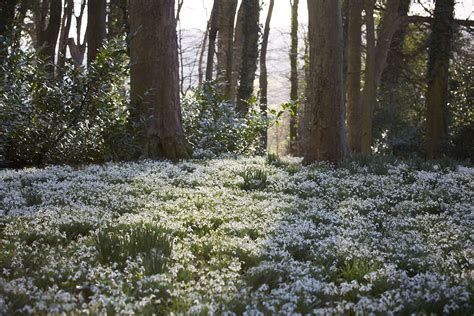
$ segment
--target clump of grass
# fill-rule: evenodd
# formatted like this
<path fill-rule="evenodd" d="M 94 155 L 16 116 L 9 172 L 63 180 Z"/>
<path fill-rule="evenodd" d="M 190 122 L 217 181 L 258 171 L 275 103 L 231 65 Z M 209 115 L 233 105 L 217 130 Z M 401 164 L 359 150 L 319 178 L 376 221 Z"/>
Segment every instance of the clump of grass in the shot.
<path fill-rule="evenodd" d="M 88 235 L 90 231 L 94 228 L 92 223 L 88 222 L 72 222 L 70 223 L 66 223 L 62 224 L 59 226 L 59 230 L 65 233 L 68 239 L 75 239 L 80 236 L 84 236 Z"/>
<path fill-rule="evenodd" d="M 239 185 L 242 190 L 250 191 L 259 190 L 264 190 L 269 184 L 267 172 L 263 170 L 255 168 L 247 168 L 239 175 L 243 178 L 243 182 Z"/>
<path fill-rule="evenodd" d="M 377 271 L 380 267 L 377 263 L 374 263 L 367 259 L 356 258 L 346 262 L 340 267 L 339 272 L 339 276 L 345 281 L 351 281 L 355 280 L 360 283 L 364 281 L 364 276 L 371 272 Z"/>
<path fill-rule="evenodd" d="M 298 164 L 289 162 L 284 160 L 279 156 L 275 154 L 268 154 L 266 158 L 266 163 L 275 167 L 283 169 L 289 173 L 290 174 L 294 174 L 301 170 L 301 166 Z"/>
<path fill-rule="evenodd" d="M 171 254 L 172 248 L 172 244 L 170 239 L 164 229 L 154 225 L 141 223 L 136 225 L 121 225 L 100 230 L 94 240 L 94 244 L 98 252 L 98 259 L 103 264 L 108 264 L 114 262 L 123 268 L 128 258 L 135 258 L 141 256 L 146 275 L 151 275 L 165 272 L 168 260 Z"/>
<path fill-rule="evenodd" d="M 42 196 L 40 193 L 32 189 L 24 189 L 26 190 L 22 190 L 22 197 L 24 198 L 26 206 L 30 207 L 33 206 L 41 205 L 43 201 Z"/>

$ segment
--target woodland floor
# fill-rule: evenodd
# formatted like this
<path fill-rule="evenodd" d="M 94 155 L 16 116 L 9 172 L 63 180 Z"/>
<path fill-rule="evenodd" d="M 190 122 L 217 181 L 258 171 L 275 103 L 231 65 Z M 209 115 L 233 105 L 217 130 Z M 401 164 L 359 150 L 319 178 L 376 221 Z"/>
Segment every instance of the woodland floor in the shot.
<path fill-rule="evenodd" d="M 0 171 L 0 315 L 77 313 L 142 314 L 222 314 L 226 312 L 251 315 L 266 314 L 399 314 L 424 313 L 473 315 L 474 311 L 474 263 L 473 232 L 474 168 L 458 166 L 453 167 L 419 162 L 386 164 L 382 161 L 347 163 L 338 170 L 324 164 L 302 167 L 297 160 L 257 157 L 188 161 L 175 164 L 149 161 L 87 166 L 79 168 L 67 167 Z"/>

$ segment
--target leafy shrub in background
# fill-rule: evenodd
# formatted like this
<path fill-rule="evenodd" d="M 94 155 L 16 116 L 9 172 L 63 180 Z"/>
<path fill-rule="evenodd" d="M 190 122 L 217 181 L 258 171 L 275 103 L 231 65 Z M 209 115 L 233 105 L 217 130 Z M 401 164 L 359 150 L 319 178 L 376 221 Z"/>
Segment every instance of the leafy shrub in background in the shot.
<path fill-rule="evenodd" d="M 5 75 L 0 89 L 0 163 L 13 166 L 36 165 L 47 163 L 67 163 L 98 162 L 115 159 L 120 159 L 134 151 L 135 145 L 128 126 L 129 119 L 128 98 L 124 88 L 127 75 L 127 62 L 125 50 L 119 42 L 110 42 L 100 51 L 95 62 L 87 69 L 76 65 L 71 61 L 67 62 L 63 69 L 55 68 L 55 74 L 51 73 L 52 66 L 40 58 L 37 53 L 17 49 L 8 54 L 0 70 Z"/>
<path fill-rule="evenodd" d="M 251 105 L 250 111 L 247 115 L 243 116 L 237 113 L 232 103 L 228 101 L 218 92 L 217 85 L 212 82 L 207 82 L 193 91 L 191 95 L 184 98 L 182 102 L 183 118 L 183 124 L 189 141 L 197 152 L 208 153 L 212 155 L 216 155 L 224 153 L 245 154 L 253 154 L 258 153 L 261 149 L 261 145 L 260 141 L 262 133 L 267 129 L 268 122 L 256 107 Z"/>

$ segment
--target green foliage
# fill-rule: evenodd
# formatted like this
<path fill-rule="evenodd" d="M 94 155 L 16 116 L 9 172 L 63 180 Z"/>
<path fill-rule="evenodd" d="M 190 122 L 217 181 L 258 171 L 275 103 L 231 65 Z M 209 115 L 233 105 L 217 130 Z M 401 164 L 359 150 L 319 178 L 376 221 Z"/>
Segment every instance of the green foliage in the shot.
<path fill-rule="evenodd" d="M 380 266 L 371 262 L 371 261 L 367 259 L 362 259 L 356 258 L 352 260 L 345 262 L 339 269 L 339 276 L 345 281 L 349 282 L 355 280 L 359 282 L 359 283 L 364 282 L 364 278 L 368 273 L 373 272 L 380 268 Z"/>
<path fill-rule="evenodd" d="M 248 115 L 242 116 L 237 113 L 232 103 L 226 100 L 220 93 L 217 86 L 214 82 L 207 82 L 193 91 L 191 95 L 184 98 L 182 102 L 183 118 L 183 123 L 188 140 L 193 146 L 195 150 L 214 155 L 225 153 L 244 154 L 256 154 L 260 149 L 260 136 L 266 129 L 268 125 L 267 121 L 255 106 L 251 105 Z"/>
<path fill-rule="evenodd" d="M 134 150 L 134 142 L 129 132 L 128 123 L 129 112 L 127 106 L 127 95 L 124 89 L 127 72 L 127 61 L 124 47 L 116 42 L 110 42 L 100 51 L 95 61 L 88 69 L 78 66 L 69 59 L 63 69 L 56 67 L 52 74 L 53 67 L 34 52 L 18 49 L 12 50 L 7 56 L 4 64 L 0 65 L 0 73 L 4 74 L 3 83 L 0 87 L 0 132 L 3 136 L 0 141 L 0 162 L 21 166 L 49 163 L 64 163 L 97 162 L 114 159 L 122 158 Z"/>
<path fill-rule="evenodd" d="M 94 244 L 98 252 L 99 261 L 103 264 L 109 264 L 114 262 L 123 268 L 129 258 L 141 257 L 143 266 L 147 275 L 157 274 L 165 272 L 168 259 L 171 254 L 172 248 L 171 241 L 164 230 L 151 224 L 139 224 L 137 225 L 121 225 L 100 230 L 94 240 Z"/>
<path fill-rule="evenodd" d="M 261 169 L 255 168 L 246 168 L 240 175 L 243 179 L 243 183 L 240 184 L 240 189 L 248 191 L 260 190 L 264 190 L 268 186 L 269 182 L 267 172 Z"/>
<path fill-rule="evenodd" d="M 296 163 L 292 163 L 284 160 L 282 158 L 275 154 L 268 154 L 266 158 L 266 160 L 267 164 L 272 165 L 278 168 L 281 168 L 285 170 L 291 175 L 292 175 L 300 171 L 301 167 L 300 165 Z"/>

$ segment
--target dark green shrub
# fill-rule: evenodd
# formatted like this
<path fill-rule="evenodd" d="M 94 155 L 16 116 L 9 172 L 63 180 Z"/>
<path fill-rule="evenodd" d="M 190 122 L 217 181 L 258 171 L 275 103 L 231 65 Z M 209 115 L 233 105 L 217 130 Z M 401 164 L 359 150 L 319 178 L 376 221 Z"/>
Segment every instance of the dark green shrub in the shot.
<path fill-rule="evenodd" d="M 57 68 L 51 73 L 52 66 L 34 52 L 13 48 L 0 67 L 0 73 L 4 74 L 0 92 L 0 164 L 20 166 L 50 163 L 63 163 L 98 162 L 122 157 L 128 153 L 134 151 L 135 146 L 128 127 L 129 115 L 127 95 L 124 89 L 127 72 L 127 60 L 124 47 L 119 43 L 111 42 L 100 51 L 94 63 L 88 68 L 78 66 L 69 60 L 63 68 Z"/>
<path fill-rule="evenodd" d="M 192 144 L 197 153 L 202 152 L 216 155 L 224 153 L 247 154 L 253 154 L 259 152 L 260 148 L 260 137 L 267 127 L 267 121 L 257 108 L 252 105 L 249 112 L 245 117 L 237 113 L 232 103 L 228 101 L 218 92 L 217 85 L 212 82 L 207 82 L 193 91 L 191 95 L 184 98 L 182 102 L 183 118 L 183 123 L 188 141 Z"/>

